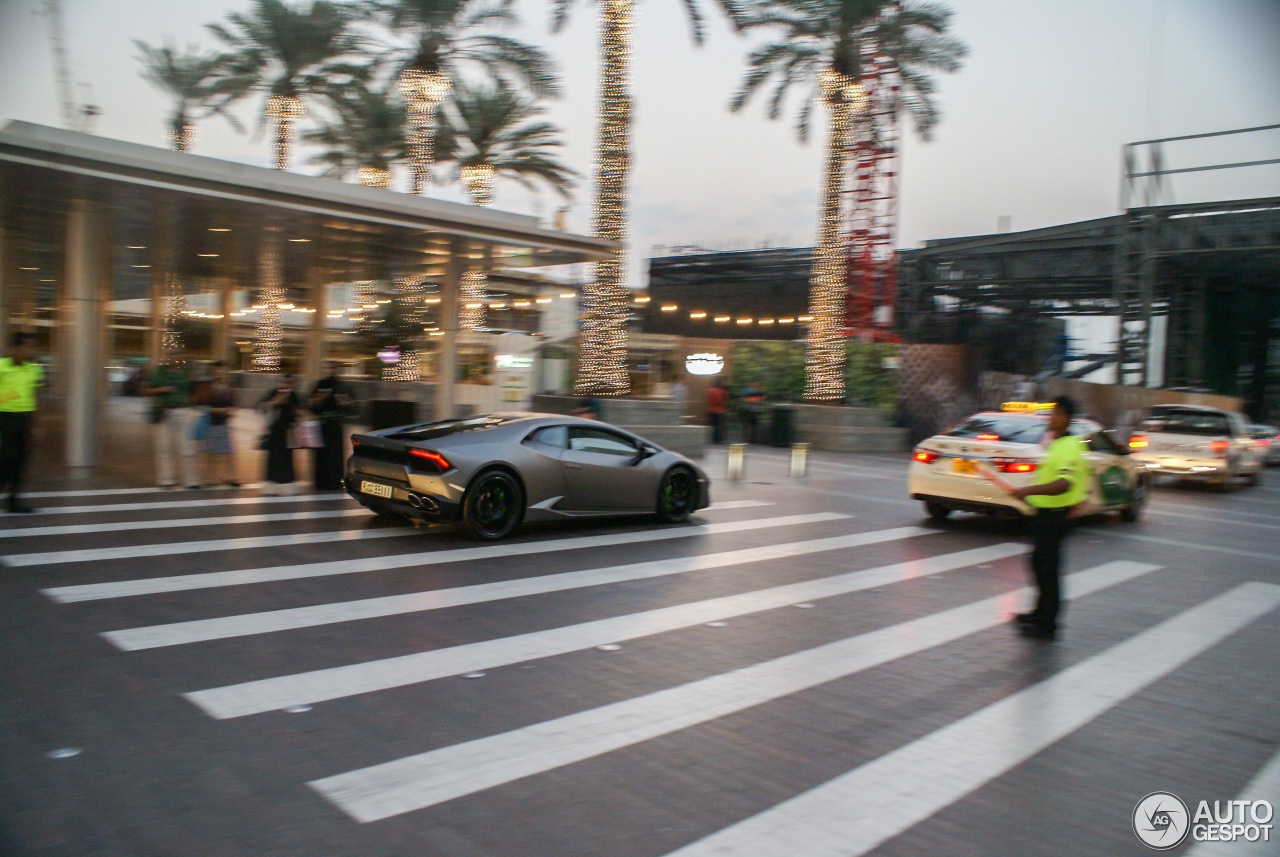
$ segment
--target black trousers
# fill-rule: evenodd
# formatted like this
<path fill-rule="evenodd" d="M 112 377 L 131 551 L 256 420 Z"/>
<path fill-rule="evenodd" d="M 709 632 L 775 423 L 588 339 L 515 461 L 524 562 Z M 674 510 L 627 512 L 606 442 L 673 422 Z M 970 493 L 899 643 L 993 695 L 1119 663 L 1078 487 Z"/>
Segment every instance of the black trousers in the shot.
<path fill-rule="evenodd" d="M 1038 595 L 1037 603 L 1032 615 L 1033 620 L 1038 626 L 1050 630 L 1055 630 L 1060 609 L 1060 568 L 1062 556 L 1062 541 L 1069 533 L 1068 508 L 1054 508 L 1049 509 L 1038 509 L 1031 521 L 1033 537 L 1033 550 L 1030 561 Z"/>
<path fill-rule="evenodd" d="M 725 415 L 722 413 L 709 413 L 708 417 L 712 431 L 712 444 L 718 445 L 723 443 L 724 439 L 724 423 Z"/>
<path fill-rule="evenodd" d="M 320 448 L 313 449 L 313 477 L 314 487 L 318 490 L 341 490 L 343 486 L 344 464 L 344 450 L 343 427 L 340 420 L 321 418 L 318 423 L 323 444 Z"/>
<path fill-rule="evenodd" d="M 10 495 L 9 506 L 16 506 L 29 449 L 33 412 L 0 412 L 0 490 L 7 488 Z"/>

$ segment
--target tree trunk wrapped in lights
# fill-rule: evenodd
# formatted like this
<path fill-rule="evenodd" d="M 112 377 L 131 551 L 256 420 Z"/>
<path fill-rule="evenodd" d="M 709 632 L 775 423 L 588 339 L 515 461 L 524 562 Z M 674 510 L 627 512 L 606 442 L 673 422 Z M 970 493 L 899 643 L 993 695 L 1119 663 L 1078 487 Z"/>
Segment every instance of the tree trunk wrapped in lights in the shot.
<path fill-rule="evenodd" d="M 161 337 L 161 348 L 163 352 L 176 353 L 182 352 L 184 345 L 184 337 L 180 323 L 185 310 L 186 298 L 184 286 L 180 278 L 172 268 L 172 257 L 165 262 L 163 297 L 163 327 Z"/>
<path fill-rule="evenodd" d="M 424 193 L 430 182 L 430 170 L 433 158 L 432 144 L 435 109 L 447 95 L 452 84 L 444 74 L 411 66 L 401 72 L 399 84 L 408 106 L 410 132 L 408 142 L 412 182 L 412 194 L 417 195 Z"/>
<path fill-rule="evenodd" d="M 820 72 L 820 89 L 823 103 L 830 111 L 829 139 L 820 219 L 810 284 L 809 314 L 812 318 L 807 337 L 805 399 L 826 403 L 844 399 L 845 345 L 842 331 L 847 286 L 845 272 L 845 247 L 841 237 L 842 218 L 841 203 L 845 177 L 845 164 L 854 118 L 866 108 L 867 96 L 863 86 L 831 67 Z"/>
<path fill-rule="evenodd" d="M 487 164 L 476 164 L 460 166 L 460 178 L 468 193 L 472 204 L 484 206 L 488 205 L 492 202 L 495 173 L 494 167 Z"/>
<path fill-rule="evenodd" d="M 483 327 L 485 319 L 485 307 L 484 300 L 487 287 L 487 277 L 484 271 L 471 269 L 464 272 L 460 278 L 458 303 L 459 307 L 459 330 L 474 331 Z"/>
<path fill-rule="evenodd" d="M 294 124 L 306 111 L 301 99 L 291 96 L 273 95 L 267 100 L 267 115 L 275 121 L 275 159 L 274 168 L 278 170 L 287 170 L 291 163 Z"/>
<path fill-rule="evenodd" d="M 180 114 L 173 119 L 170 129 L 166 135 L 167 142 L 174 151 L 185 152 L 190 151 L 197 137 L 197 126 L 186 121 L 186 117 Z"/>
<path fill-rule="evenodd" d="M 423 326 L 422 277 L 414 274 L 395 277 L 392 297 L 393 309 L 389 316 L 393 328 L 391 332 L 396 336 L 400 347 L 399 359 L 385 368 L 383 374 L 384 380 L 401 381 L 419 381 L 421 372 L 419 346 Z"/>
<path fill-rule="evenodd" d="M 359 181 L 363 186 L 384 189 L 388 189 L 390 185 L 391 174 L 389 170 L 381 168 L 365 166 L 358 168 L 357 173 Z"/>
<path fill-rule="evenodd" d="M 283 335 L 280 304 L 284 302 L 285 296 L 281 273 L 281 258 L 273 236 L 267 236 L 259 262 L 260 285 L 257 305 L 258 311 L 258 323 L 256 327 L 252 361 L 252 369 L 256 371 L 275 372 L 280 370 Z"/>
<path fill-rule="evenodd" d="M 596 202 L 593 227 L 595 236 L 624 244 L 627 239 L 627 190 L 631 104 L 629 85 L 632 22 L 635 0 L 602 0 L 602 80 L 599 104 L 596 176 Z M 583 287 L 584 312 L 575 392 L 584 395 L 622 395 L 630 389 L 626 358 L 626 323 L 632 301 L 624 283 L 625 253 L 620 249 L 594 266 L 594 278 Z"/>

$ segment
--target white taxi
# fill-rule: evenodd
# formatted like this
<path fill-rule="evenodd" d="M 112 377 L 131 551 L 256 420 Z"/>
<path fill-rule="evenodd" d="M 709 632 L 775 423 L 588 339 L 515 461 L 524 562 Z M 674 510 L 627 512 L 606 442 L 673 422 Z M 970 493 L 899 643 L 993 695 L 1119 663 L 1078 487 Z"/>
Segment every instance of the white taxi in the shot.
<path fill-rule="evenodd" d="M 1222 490 L 1229 490 L 1237 476 L 1243 476 L 1251 485 L 1257 483 L 1259 474 L 1266 466 L 1267 448 L 1260 445 L 1244 415 L 1207 407 L 1180 404 L 1153 406 L 1128 443 L 1134 459 L 1144 464 L 1149 473 L 1210 481 Z"/>
<path fill-rule="evenodd" d="M 1045 450 L 1042 444 L 1052 403 L 1006 402 L 999 411 L 979 412 L 921 443 L 913 450 L 907 481 L 909 497 L 922 501 L 930 517 L 941 520 L 956 510 L 996 514 L 1033 514 L 1031 505 L 1013 498 L 983 474 L 984 470 L 1016 488 L 1027 484 Z M 1077 417 L 1071 421 L 1068 431 L 1086 442 L 1085 458 L 1092 474 L 1087 497 L 1074 512 L 1086 515 L 1117 510 L 1125 521 L 1137 520 L 1150 493 L 1151 477 L 1095 420 Z"/>

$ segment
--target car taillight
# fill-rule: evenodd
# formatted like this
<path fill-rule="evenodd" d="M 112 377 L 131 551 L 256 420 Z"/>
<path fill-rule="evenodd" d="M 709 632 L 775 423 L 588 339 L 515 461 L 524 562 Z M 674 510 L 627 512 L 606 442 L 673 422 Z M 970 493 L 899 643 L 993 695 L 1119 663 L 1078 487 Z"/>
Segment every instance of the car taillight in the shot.
<path fill-rule="evenodd" d="M 1224 440 L 1216 440 L 1210 442 L 1208 445 L 1209 449 L 1221 458 L 1229 447 L 1229 442 Z"/>
<path fill-rule="evenodd" d="M 982 441 L 997 441 L 1001 438 L 996 434 L 978 434 L 975 439 Z"/>
<path fill-rule="evenodd" d="M 450 469 L 451 465 L 443 456 L 438 453 L 433 451 L 414 448 L 410 448 L 408 452 L 411 457 L 417 459 L 421 462 L 433 464 L 438 470 L 438 472 L 443 472 Z"/>
<path fill-rule="evenodd" d="M 918 462 L 927 464 L 931 463 L 939 457 L 939 453 L 923 449 L 916 449 L 912 455 L 912 460 Z"/>
<path fill-rule="evenodd" d="M 1267 438 L 1257 439 L 1257 445 L 1265 447 L 1270 445 L 1271 440 Z"/>
<path fill-rule="evenodd" d="M 1128 444 L 1131 449 L 1140 449 L 1148 447 L 1149 441 L 1147 435 L 1133 435 L 1129 440 Z"/>
<path fill-rule="evenodd" d="M 360 442 L 359 437 L 353 435 L 351 438 L 351 442 L 353 447 L 359 446 Z"/>
<path fill-rule="evenodd" d="M 995 469 L 1001 472 L 1010 473 L 1029 473 L 1034 471 L 1036 466 L 1036 461 L 1032 459 L 1020 459 L 992 458 L 989 463 Z"/>

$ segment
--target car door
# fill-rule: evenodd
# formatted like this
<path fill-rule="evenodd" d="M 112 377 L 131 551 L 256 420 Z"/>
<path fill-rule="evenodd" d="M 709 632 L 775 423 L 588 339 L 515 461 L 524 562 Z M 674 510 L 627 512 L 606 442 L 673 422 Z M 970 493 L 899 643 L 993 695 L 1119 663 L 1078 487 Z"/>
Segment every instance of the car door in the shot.
<path fill-rule="evenodd" d="M 640 448 L 637 442 L 622 434 L 603 427 L 569 426 L 568 449 L 560 454 L 571 506 L 576 511 L 634 511 L 652 509 L 657 501 L 653 473 L 638 461 Z"/>
<path fill-rule="evenodd" d="M 1086 455 L 1093 476 L 1090 492 L 1091 505 L 1096 503 L 1096 508 L 1116 507 L 1128 503 L 1133 487 L 1136 472 L 1133 463 L 1118 448 L 1105 432 L 1099 430 L 1091 432 L 1085 439 L 1088 447 Z"/>

